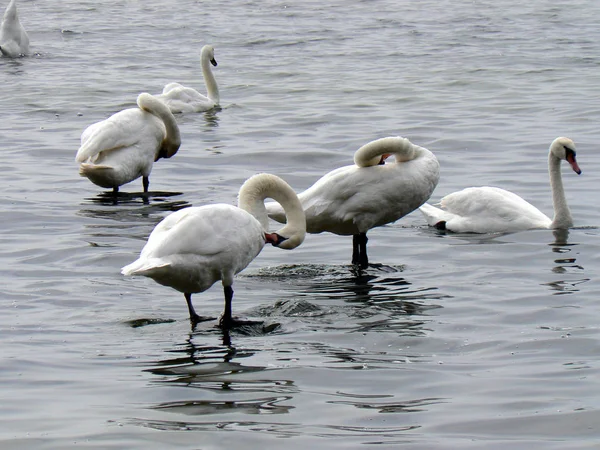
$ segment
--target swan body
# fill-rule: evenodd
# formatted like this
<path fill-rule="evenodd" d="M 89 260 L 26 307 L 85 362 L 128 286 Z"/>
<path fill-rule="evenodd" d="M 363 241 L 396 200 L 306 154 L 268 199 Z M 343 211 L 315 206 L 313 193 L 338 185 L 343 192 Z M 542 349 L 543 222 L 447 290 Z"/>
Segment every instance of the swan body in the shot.
<path fill-rule="evenodd" d="M 577 174 L 581 173 L 576 160 L 575 144 L 569 138 L 559 137 L 552 142 L 549 150 L 548 163 L 554 210 L 554 218 L 549 218 L 537 208 L 514 193 L 495 187 L 471 187 L 449 194 L 441 199 L 439 208 L 425 203 L 420 208 L 429 225 L 456 232 L 488 233 L 495 232 L 513 232 L 530 229 L 566 229 L 573 225 L 572 217 L 565 198 L 560 169 L 561 160 L 566 160 Z"/>
<path fill-rule="evenodd" d="M 171 158 L 178 150 L 181 142 L 179 130 L 174 117 L 168 108 L 159 100 L 147 93 L 141 93 L 137 100 L 138 107 L 123 110 L 100 122 L 91 125 L 81 134 L 81 145 L 75 158 L 79 165 L 79 173 L 97 185 L 106 188 L 113 188 L 113 192 L 118 192 L 118 187 L 143 176 L 144 192 L 148 192 L 149 176 L 154 162 L 161 158 Z"/>
<path fill-rule="evenodd" d="M 193 325 L 204 319 L 195 313 L 191 300 L 191 294 L 205 291 L 220 279 L 224 288 L 225 308 L 220 325 L 226 328 L 234 323 L 231 313 L 232 287 L 234 276 L 250 264 L 267 242 L 283 249 L 292 249 L 303 243 L 306 227 L 305 220 L 301 205 L 295 193 L 288 184 L 280 178 L 270 174 L 259 174 L 248 179 L 240 189 L 238 207 L 226 204 L 217 204 L 186 208 L 171 214 L 156 226 L 137 260 L 121 269 L 122 274 L 147 276 L 164 285 L 184 293 Z M 274 233 L 267 233 L 268 220 L 263 201 L 268 197 L 282 203 L 287 215 L 288 225 Z"/>
<path fill-rule="evenodd" d="M 0 26 L 0 51 L 4 56 L 13 57 L 11 58 L 28 55 L 29 51 L 29 37 L 19 20 L 16 5 L 16 0 L 11 0 L 5 11 L 2 23 Z"/>
<path fill-rule="evenodd" d="M 410 213 L 428 200 L 439 180 L 439 163 L 432 152 L 411 142 L 404 137 L 386 137 L 371 142 L 358 149 L 354 156 L 355 164 L 336 169 L 326 174 L 310 187 L 298 195 L 306 215 L 307 233 L 329 232 L 340 235 L 353 235 L 353 263 L 363 267 L 368 267 L 368 259 L 366 253 L 366 232 L 372 228 L 391 223 Z M 272 203 L 266 205 L 268 216 L 279 222 L 283 222 L 285 218 L 279 205 Z M 390 155 L 395 155 L 395 162 L 383 163 Z"/>
<path fill-rule="evenodd" d="M 218 87 L 211 68 L 211 64 L 216 67 L 217 63 L 214 54 L 214 48 L 209 45 L 205 45 L 201 51 L 201 67 L 207 90 L 206 96 L 192 88 L 184 86 L 178 83 L 170 83 L 165 86 L 161 94 L 156 96 L 160 99 L 168 106 L 172 113 L 178 113 L 201 112 L 209 110 L 219 106 L 220 98 Z"/>

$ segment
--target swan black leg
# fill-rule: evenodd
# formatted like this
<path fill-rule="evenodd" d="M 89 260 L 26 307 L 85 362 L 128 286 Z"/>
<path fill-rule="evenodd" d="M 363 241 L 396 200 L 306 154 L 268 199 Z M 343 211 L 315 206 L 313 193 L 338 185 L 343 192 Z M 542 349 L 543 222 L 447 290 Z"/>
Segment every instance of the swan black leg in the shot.
<path fill-rule="evenodd" d="M 219 327 L 224 330 L 228 330 L 234 327 L 239 326 L 247 326 L 262 325 L 262 322 L 253 321 L 249 320 L 238 319 L 234 319 L 232 315 L 232 301 L 234 292 L 231 286 L 224 286 L 225 306 L 223 314 L 219 322 Z"/>
<path fill-rule="evenodd" d="M 193 306 L 191 296 L 193 295 L 190 293 L 185 293 L 184 295 L 187 303 L 190 317 L 190 321 L 194 329 L 196 325 L 201 322 L 205 321 L 214 320 L 214 318 L 208 317 L 199 316 L 195 311 Z"/>
<path fill-rule="evenodd" d="M 115 195 L 117 195 L 119 191 L 119 187 L 118 186 L 114 186 L 116 187 L 113 187 L 113 192 L 112 190 L 113 195 L 117 196 Z"/>
<path fill-rule="evenodd" d="M 224 286 L 225 308 L 222 316 L 219 323 L 220 327 L 226 329 L 230 328 L 234 323 L 232 315 L 232 301 L 234 292 L 231 286 Z"/>
<path fill-rule="evenodd" d="M 362 269 L 366 269 L 368 266 L 367 245 L 368 239 L 366 233 L 360 233 L 353 236 L 353 247 L 352 264 L 357 266 Z"/>
<path fill-rule="evenodd" d="M 147 193 L 149 188 L 149 177 L 143 176 L 143 189 L 144 193 Z"/>

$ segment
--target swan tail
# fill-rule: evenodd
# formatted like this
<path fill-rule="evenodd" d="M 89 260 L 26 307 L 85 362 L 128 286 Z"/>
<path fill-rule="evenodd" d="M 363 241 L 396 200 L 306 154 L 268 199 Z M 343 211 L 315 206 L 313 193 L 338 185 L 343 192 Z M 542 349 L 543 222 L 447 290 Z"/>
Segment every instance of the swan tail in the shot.
<path fill-rule="evenodd" d="M 429 226 L 433 226 L 438 227 L 440 223 L 444 223 L 448 221 L 452 218 L 452 215 L 432 205 L 425 203 L 419 207 L 419 209 L 425 218 Z"/>
<path fill-rule="evenodd" d="M 166 268 L 170 266 L 170 263 L 164 261 L 158 258 L 146 259 L 142 259 L 140 258 L 132 263 L 123 267 L 121 270 L 121 274 L 128 276 L 140 276 L 153 277 L 162 272 Z"/>
<path fill-rule="evenodd" d="M 114 170 L 114 168 L 110 166 L 104 165 L 99 165 L 87 163 L 81 163 L 79 167 L 79 172 L 80 176 L 86 177 L 91 175 Z"/>
<path fill-rule="evenodd" d="M 268 217 L 280 223 L 286 223 L 286 217 L 285 212 L 282 206 L 277 202 L 268 202 L 264 204 L 266 209 Z"/>

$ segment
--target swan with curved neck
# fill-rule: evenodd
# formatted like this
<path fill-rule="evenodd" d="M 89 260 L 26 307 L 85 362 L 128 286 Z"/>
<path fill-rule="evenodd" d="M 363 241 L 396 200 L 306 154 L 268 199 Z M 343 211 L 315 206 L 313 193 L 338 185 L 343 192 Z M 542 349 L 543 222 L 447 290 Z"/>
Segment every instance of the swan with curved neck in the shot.
<path fill-rule="evenodd" d="M 16 0 L 11 0 L 5 11 L 2 23 L 0 26 L 0 53 L 5 56 L 14 58 L 27 55 L 29 52 L 29 39 L 28 35 L 20 22 L 17 11 Z"/>
<path fill-rule="evenodd" d="M 201 112 L 209 110 L 219 106 L 220 100 L 219 90 L 211 66 L 217 66 L 217 62 L 214 55 L 214 48 L 209 45 L 205 45 L 201 51 L 201 65 L 203 76 L 207 90 L 206 96 L 192 88 L 184 86 L 178 83 L 170 83 L 165 86 L 162 93 L 156 97 L 163 101 L 168 106 L 172 113 L 189 112 Z"/>
<path fill-rule="evenodd" d="M 154 162 L 161 158 L 169 158 L 176 154 L 181 144 L 180 132 L 173 115 L 163 102 L 148 93 L 141 93 L 137 99 L 138 108 L 132 108 L 121 111 L 102 121 L 91 125 L 81 134 L 81 145 L 75 158 L 79 165 L 79 173 L 97 185 L 106 188 L 112 188 L 114 193 L 118 192 L 120 186 L 142 177 L 144 193 L 149 191 L 149 177 Z"/>
<path fill-rule="evenodd" d="M 201 317 L 196 313 L 192 304 L 192 294 L 205 291 L 220 279 L 224 288 L 225 306 L 220 322 L 221 328 L 229 328 L 239 323 L 232 316 L 233 280 L 235 275 L 244 269 L 260 253 L 266 242 L 282 249 L 294 249 L 303 242 L 306 231 L 306 224 L 302 207 L 295 193 L 287 183 L 280 178 L 270 174 L 258 174 L 247 180 L 239 191 L 238 207 L 226 204 L 217 204 L 186 208 L 171 214 L 158 224 L 152 232 L 138 260 L 122 268 L 121 273 L 125 275 L 137 275 L 150 277 L 160 284 L 171 287 L 184 294 L 187 303 L 192 326 L 208 318 Z M 287 218 L 287 225 L 272 234 L 268 232 L 268 220 L 264 206 L 265 198 L 272 198 L 281 204 Z"/>
<path fill-rule="evenodd" d="M 553 229 L 566 229 L 574 225 L 566 199 L 561 174 L 561 161 L 567 161 L 575 173 L 582 174 L 577 162 L 575 145 L 571 139 L 564 137 L 554 139 L 549 149 L 548 166 L 554 211 L 554 217 L 551 219 L 534 206 L 512 192 L 496 187 L 473 187 L 449 194 L 441 199 L 439 208 L 426 204 L 420 208 L 429 225 L 456 232 L 488 233 L 495 232 L 514 232 L 523 230 L 540 228 Z"/>
<path fill-rule="evenodd" d="M 368 267 L 368 259 L 366 247 L 368 230 L 391 223 L 410 213 L 428 200 L 439 180 L 439 164 L 434 154 L 402 137 L 385 137 L 368 143 L 357 150 L 354 156 L 355 165 L 341 167 L 326 174 L 310 187 L 298 195 L 306 216 L 307 232 L 312 233 L 329 232 L 340 235 L 353 235 L 352 263 L 362 268 Z M 275 203 L 266 203 L 268 216 L 279 222 L 284 222 L 285 218 L 280 206 Z M 386 162 L 390 155 L 394 156 L 395 162 Z"/>

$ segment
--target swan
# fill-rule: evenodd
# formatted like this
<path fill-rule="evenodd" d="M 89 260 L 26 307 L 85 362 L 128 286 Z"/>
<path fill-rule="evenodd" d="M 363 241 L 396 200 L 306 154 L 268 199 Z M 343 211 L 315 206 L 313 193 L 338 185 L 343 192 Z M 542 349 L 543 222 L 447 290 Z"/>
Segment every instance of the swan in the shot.
<path fill-rule="evenodd" d="M 430 226 L 457 232 L 487 233 L 498 232 L 513 232 L 530 229 L 567 229 L 573 225 L 572 217 L 566 201 L 561 174 L 561 161 L 566 160 L 577 174 L 582 174 L 576 160 L 575 143 L 570 139 L 563 136 L 554 140 L 549 148 L 548 165 L 555 217 L 551 219 L 538 209 L 514 193 L 495 187 L 471 187 L 449 194 L 441 199 L 440 208 L 428 204 L 422 205 L 420 209 Z"/>
<path fill-rule="evenodd" d="M 326 174 L 308 189 L 298 195 L 305 212 L 308 233 L 320 233 L 325 231 L 340 235 L 353 235 L 353 248 L 352 263 L 362 268 L 368 267 L 367 244 L 366 232 L 372 228 L 391 223 L 408 214 L 428 200 L 439 180 L 439 163 L 433 153 L 426 149 L 412 143 L 407 139 L 399 136 L 381 138 L 368 143 L 357 150 L 354 156 L 354 165 L 341 167 Z M 268 216 L 279 222 L 285 222 L 285 217 L 280 206 L 272 202 L 266 204 Z M 395 162 L 383 164 L 390 155 L 395 155 Z"/>
<path fill-rule="evenodd" d="M 4 56 L 13 57 L 17 57 L 27 55 L 29 52 L 29 37 L 19 20 L 16 5 L 16 0 L 11 0 L 5 11 L 2 23 L 0 27 L 0 51 Z"/>
<path fill-rule="evenodd" d="M 141 93 L 137 99 L 138 108 L 131 108 L 118 112 L 107 119 L 91 125 L 85 129 L 81 136 L 81 144 L 76 156 L 80 175 L 89 178 L 94 184 L 106 188 L 113 188 L 113 193 L 117 193 L 120 186 L 142 177 L 144 192 L 148 192 L 150 174 L 154 162 L 161 158 L 170 158 L 178 151 L 181 142 L 179 129 L 173 115 L 164 103 L 147 93 Z"/>
<path fill-rule="evenodd" d="M 214 48 L 209 45 L 205 45 L 201 51 L 201 66 L 203 75 L 207 89 L 207 97 L 192 88 L 184 86 L 178 83 L 169 83 L 164 88 L 162 94 L 156 96 L 170 108 L 172 113 L 189 112 L 201 112 L 209 110 L 219 106 L 220 99 L 218 87 L 210 66 L 211 64 L 216 67 L 217 63 L 214 56 Z"/>
<path fill-rule="evenodd" d="M 121 273 L 125 275 L 139 275 L 149 277 L 163 285 L 171 287 L 183 293 L 187 303 L 192 327 L 202 320 L 210 320 L 197 315 L 192 304 L 192 294 L 205 291 L 220 279 L 224 288 L 225 308 L 219 324 L 223 328 L 229 328 L 240 322 L 232 318 L 231 307 L 233 292 L 232 286 L 234 276 L 245 268 L 259 254 L 266 242 L 282 249 L 294 249 L 303 242 L 306 231 L 305 217 L 300 203 L 295 193 L 287 183 L 277 176 L 264 173 L 249 178 L 240 188 L 237 207 L 226 204 L 216 204 L 185 208 L 169 215 L 154 228 L 138 260 L 122 268 Z M 288 224 L 274 233 L 268 233 L 268 220 L 263 201 L 268 197 L 280 202 L 287 216 Z"/>

